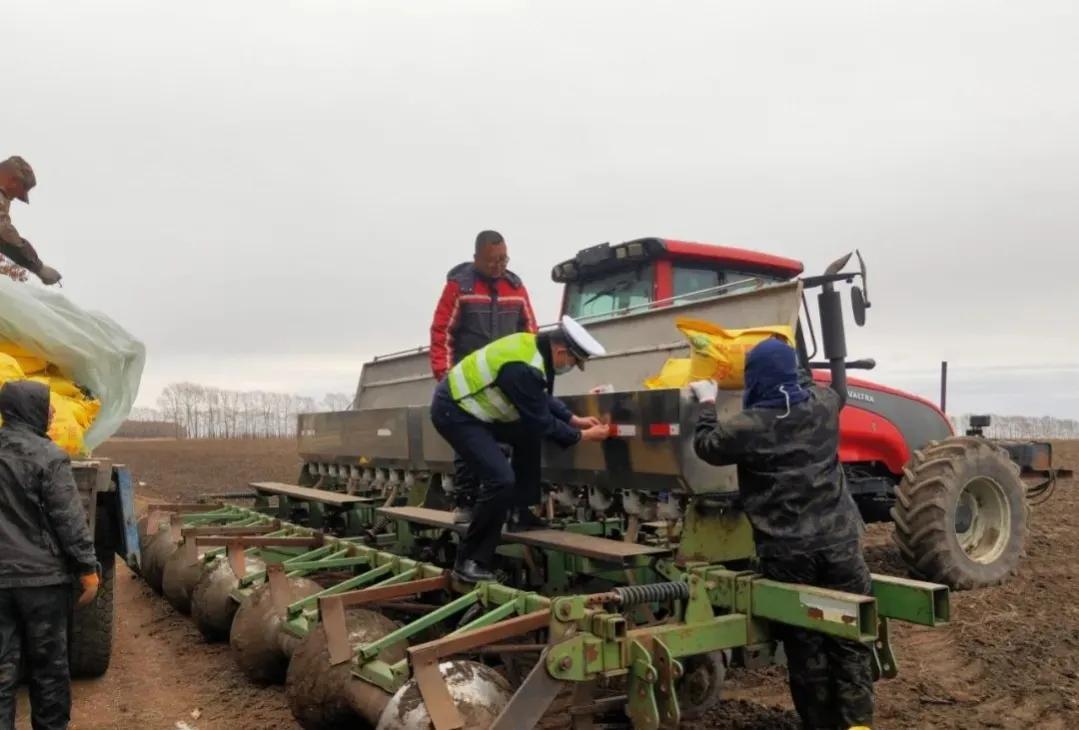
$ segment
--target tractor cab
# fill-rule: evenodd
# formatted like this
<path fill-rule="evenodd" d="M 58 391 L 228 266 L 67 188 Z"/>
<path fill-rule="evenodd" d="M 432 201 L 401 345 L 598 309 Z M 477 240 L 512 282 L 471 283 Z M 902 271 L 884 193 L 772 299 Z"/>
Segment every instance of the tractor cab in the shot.
<path fill-rule="evenodd" d="M 564 285 L 562 308 L 564 314 L 588 321 L 594 321 L 649 307 L 669 306 L 711 296 L 793 279 L 803 272 L 803 265 L 795 260 L 737 248 L 657 238 L 644 238 L 613 245 L 605 243 L 582 250 L 574 257 L 554 266 L 551 279 Z"/>

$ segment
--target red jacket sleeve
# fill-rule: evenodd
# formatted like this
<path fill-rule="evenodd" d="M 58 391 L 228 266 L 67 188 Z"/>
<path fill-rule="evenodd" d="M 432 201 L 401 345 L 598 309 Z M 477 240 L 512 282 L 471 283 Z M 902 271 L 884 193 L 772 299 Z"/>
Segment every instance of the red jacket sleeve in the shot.
<path fill-rule="evenodd" d="M 523 332 L 538 333 L 538 326 L 530 300 L 527 290 L 523 285 L 520 288 L 520 292 L 523 299 L 523 304 L 518 329 L 519 332 Z"/>
<path fill-rule="evenodd" d="M 453 345 L 453 331 L 457 323 L 459 312 L 459 284 L 454 281 L 447 281 L 435 310 L 430 330 L 430 348 L 429 355 L 432 372 L 437 380 L 441 380 L 453 365 L 452 349 Z"/>

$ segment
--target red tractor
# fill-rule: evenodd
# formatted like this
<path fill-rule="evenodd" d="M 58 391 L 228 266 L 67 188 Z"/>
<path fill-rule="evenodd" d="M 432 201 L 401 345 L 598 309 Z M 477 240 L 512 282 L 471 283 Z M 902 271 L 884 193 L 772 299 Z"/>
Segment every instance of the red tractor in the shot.
<path fill-rule="evenodd" d="M 1050 443 L 995 442 L 982 436 L 987 419 L 976 419 L 967 435 L 957 436 L 943 410 L 923 398 L 865 380 L 851 378 L 847 380 L 848 401 L 841 417 L 840 455 L 851 491 L 866 522 L 894 521 L 897 547 L 915 575 L 961 590 L 998 584 L 1017 569 L 1026 540 L 1029 498 L 1047 494 L 1063 471 L 1053 469 Z M 804 272 L 802 262 L 731 247 L 647 237 L 615 245 L 603 244 L 589 248 L 554 267 L 551 278 L 564 286 L 562 311 L 576 318 L 596 320 L 643 307 L 659 307 L 797 278 Z M 797 331 L 797 344 L 803 364 L 819 382 L 830 382 L 829 363 L 816 361 L 817 337 L 806 306 Z M 865 324 L 865 267 L 861 269 L 862 288 L 853 287 L 853 311 L 858 325 Z M 846 369 L 873 369 L 874 360 L 847 361 Z M 805 283 L 818 286 L 834 272 Z"/>

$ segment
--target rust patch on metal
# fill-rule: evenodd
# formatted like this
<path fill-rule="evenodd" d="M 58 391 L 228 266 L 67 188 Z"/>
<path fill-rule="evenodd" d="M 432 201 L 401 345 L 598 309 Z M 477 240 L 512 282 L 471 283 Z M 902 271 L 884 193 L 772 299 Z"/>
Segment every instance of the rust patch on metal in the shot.
<path fill-rule="evenodd" d="M 824 620 L 824 615 L 823 610 L 818 608 L 808 607 L 807 610 L 807 615 L 810 619 L 820 621 Z"/>

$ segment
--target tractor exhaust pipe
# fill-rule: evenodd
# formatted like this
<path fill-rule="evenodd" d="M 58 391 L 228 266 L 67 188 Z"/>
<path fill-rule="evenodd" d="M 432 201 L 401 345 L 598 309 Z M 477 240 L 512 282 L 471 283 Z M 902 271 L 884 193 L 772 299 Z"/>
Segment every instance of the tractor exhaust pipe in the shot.
<path fill-rule="evenodd" d="M 831 387 L 840 397 L 841 403 L 845 404 L 847 399 L 847 380 L 846 363 L 847 351 L 842 302 L 839 292 L 835 290 L 833 276 L 839 273 L 850 259 L 851 253 L 830 265 L 826 271 L 821 292 L 818 296 L 818 303 L 822 335 L 824 354 L 828 362 L 831 375 Z"/>
<path fill-rule="evenodd" d="M 941 368 L 940 393 L 940 409 L 942 413 L 947 413 L 947 391 L 948 369 L 948 361 L 941 361 Z"/>

